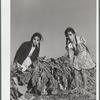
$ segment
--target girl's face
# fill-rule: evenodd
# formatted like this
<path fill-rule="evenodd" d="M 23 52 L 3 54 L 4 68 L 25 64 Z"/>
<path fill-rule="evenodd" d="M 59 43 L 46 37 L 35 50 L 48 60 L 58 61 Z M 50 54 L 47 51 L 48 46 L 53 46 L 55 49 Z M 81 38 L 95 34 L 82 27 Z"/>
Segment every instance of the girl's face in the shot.
<path fill-rule="evenodd" d="M 73 32 L 68 32 L 68 36 L 71 42 L 74 42 L 75 38 L 75 34 L 71 33 Z"/>
<path fill-rule="evenodd" d="M 33 45 L 36 46 L 37 44 L 37 47 L 40 42 L 40 38 L 37 36 L 36 35 L 33 39 Z"/>

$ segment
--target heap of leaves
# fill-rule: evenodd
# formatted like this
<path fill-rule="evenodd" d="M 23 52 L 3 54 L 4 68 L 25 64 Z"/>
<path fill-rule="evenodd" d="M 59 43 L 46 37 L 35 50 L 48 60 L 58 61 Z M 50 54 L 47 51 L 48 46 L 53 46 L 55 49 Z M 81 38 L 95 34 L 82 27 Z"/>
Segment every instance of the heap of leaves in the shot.
<path fill-rule="evenodd" d="M 69 86 L 70 88 L 70 89 L 74 89 L 76 85 L 75 84 L 75 80 L 74 76 L 75 78 L 74 70 L 75 70 L 73 66 L 74 65 L 71 65 L 68 57 L 67 56 L 63 56 L 61 57 L 60 57 L 56 59 L 53 58 L 45 59 L 45 57 L 39 57 L 33 64 L 34 67 L 33 70 L 31 68 L 32 73 L 31 78 L 32 85 L 30 86 L 35 87 L 33 90 L 35 90 L 35 89 L 39 91 L 39 95 L 43 95 L 42 96 L 45 94 L 50 95 L 52 94 L 55 95 L 55 98 L 54 100 L 60 100 L 60 99 L 57 99 L 63 97 L 65 96 L 65 98 L 69 98 L 70 95 L 72 95 L 70 100 L 75 100 L 76 94 L 75 96 L 75 94 L 70 94 L 69 96 Z M 92 94 L 96 95 L 96 74 L 95 76 L 96 72 L 96 69 L 94 68 L 95 69 L 87 70 L 86 71 L 88 75 L 88 91 L 91 91 L 92 93 Z M 79 81 L 80 79 L 80 84 L 81 84 L 80 86 L 81 88 L 82 82 L 80 77 Z M 77 100 L 79 99 L 78 98 L 76 98 L 76 100 Z M 54 95 L 52 98 L 52 100 L 53 100 L 53 99 Z M 45 99 L 43 100 L 46 100 L 46 96 Z M 56 99 L 56 96 L 58 98 Z M 58 95 L 55 94 L 60 94 Z M 80 99 L 79 100 L 83 100 L 81 99 Z M 30 88 L 29 86 L 28 88 Z M 61 99 L 62 100 L 64 99 Z"/>
<path fill-rule="evenodd" d="M 35 67 L 33 72 L 32 75 L 32 87 L 34 87 L 34 86 L 40 91 L 42 92 L 40 93 L 44 93 L 45 91 L 49 94 L 57 92 L 58 90 L 62 88 L 62 89 L 66 89 L 68 87 L 67 85 L 67 81 L 68 79 L 72 80 L 73 78 L 74 70 L 73 66 L 68 63 L 69 62 L 68 60 L 70 59 L 63 57 L 59 58 L 55 60 L 54 58 L 52 58 L 46 60 L 43 58 L 38 58 L 38 60 L 33 63 L 34 68 Z"/>

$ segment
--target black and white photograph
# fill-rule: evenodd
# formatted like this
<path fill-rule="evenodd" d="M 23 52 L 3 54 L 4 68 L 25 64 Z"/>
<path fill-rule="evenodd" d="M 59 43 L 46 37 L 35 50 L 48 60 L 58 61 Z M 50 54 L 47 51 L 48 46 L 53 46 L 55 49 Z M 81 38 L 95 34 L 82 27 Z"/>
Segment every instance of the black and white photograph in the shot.
<path fill-rule="evenodd" d="M 98 92 L 97 88 L 98 82 L 98 55 L 97 57 L 98 51 L 98 37 L 97 12 L 98 0 L 10 0 L 10 37 L 10 46 L 9 63 L 8 67 L 9 71 L 9 99 L 12 100 L 97 100 Z M 8 48 L 4 51 L 7 52 Z M 5 73 L 6 75 L 6 70 Z"/>

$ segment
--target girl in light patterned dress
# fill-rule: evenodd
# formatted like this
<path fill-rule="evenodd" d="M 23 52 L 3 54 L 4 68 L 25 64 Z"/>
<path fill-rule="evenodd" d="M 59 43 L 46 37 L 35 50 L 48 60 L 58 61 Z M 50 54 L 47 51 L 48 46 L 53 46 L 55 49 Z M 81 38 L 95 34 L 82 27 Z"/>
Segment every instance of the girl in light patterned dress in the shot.
<path fill-rule="evenodd" d="M 82 76 L 84 85 L 84 89 L 88 88 L 87 87 L 87 76 L 85 72 L 85 69 L 91 69 L 95 67 L 95 64 L 92 59 L 89 52 L 88 48 L 86 46 L 86 42 L 84 38 L 80 36 L 76 36 L 76 34 L 74 30 L 75 29 L 73 29 L 69 27 L 65 30 L 66 42 L 66 50 L 68 51 L 68 55 L 70 60 L 70 63 L 74 66 L 75 70 L 75 74 L 76 84 L 77 85 L 76 89 L 79 89 L 79 81 L 78 83 L 79 78 L 78 74 L 81 70 L 82 74 L 81 74 Z"/>

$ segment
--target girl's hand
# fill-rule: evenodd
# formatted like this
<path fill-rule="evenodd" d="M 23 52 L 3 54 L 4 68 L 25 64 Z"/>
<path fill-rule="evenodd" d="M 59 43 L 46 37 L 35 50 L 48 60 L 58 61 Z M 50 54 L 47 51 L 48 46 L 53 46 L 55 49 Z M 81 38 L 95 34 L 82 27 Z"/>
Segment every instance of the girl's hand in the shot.
<path fill-rule="evenodd" d="M 39 48 L 39 44 L 37 44 L 38 49 Z"/>
<path fill-rule="evenodd" d="M 18 68 L 17 66 L 18 70 L 18 71 L 22 71 L 22 68 L 20 64 L 18 62 L 17 64 Z"/>
<path fill-rule="evenodd" d="M 13 68 L 16 69 L 17 69 L 17 63 L 13 63 Z"/>

